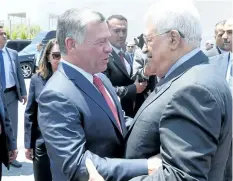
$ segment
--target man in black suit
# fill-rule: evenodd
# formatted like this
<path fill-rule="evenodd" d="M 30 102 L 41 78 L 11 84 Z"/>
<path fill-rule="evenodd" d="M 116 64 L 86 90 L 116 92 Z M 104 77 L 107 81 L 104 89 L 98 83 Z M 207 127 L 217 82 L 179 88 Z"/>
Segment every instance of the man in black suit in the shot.
<path fill-rule="evenodd" d="M 127 116 L 133 117 L 135 114 L 134 110 L 135 100 L 137 94 L 142 92 L 146 88 L 147 82 L 141 82 L 135 81 L 131 79 L 132 73 L 132 65 L 130 62 L 130 58 L 125 55 L 128 55 L 124 53 L 125 45 L 127 34 L 128 25 L 127 20 L 124 16 L 120 15 L 111 15 L 107 20 L 108 25 L 111 36 L 109 38 L 112 47 L 112 51 L 109 57 L 109 60 L 105 74 L 110 80 L 113 86 L 116 87 L 116 91 L 121 100 L 121 105 Z"/>
<path fill-rule="evenodd" d="M 132 181 L 218 181 L 222 181 L 230 149 L 232 130 L 232 98 L 231 93 L 225 78 L 218 75 L 216 66 L 208 63 L 208 58 L 200 49 L 201 37 L 202 33 L 201 28 L 200 18 L 196 9 L 192 3 L 188 1 L 170 1 L 162 0 L 150 8 L 147 16 L 145 38 L 148 49 L 152 54 L 152 59 L 147 63 L 160 79 L 155 90 L 150 95 L 141 107 L 134 118 L 134 122 L 128 133 L 128 138 L 126 152 L 126 158 L 147 158 L 160 152 L 162 160 L 162 166 L 150 176 L 142 176 L 132 179 Z"/>

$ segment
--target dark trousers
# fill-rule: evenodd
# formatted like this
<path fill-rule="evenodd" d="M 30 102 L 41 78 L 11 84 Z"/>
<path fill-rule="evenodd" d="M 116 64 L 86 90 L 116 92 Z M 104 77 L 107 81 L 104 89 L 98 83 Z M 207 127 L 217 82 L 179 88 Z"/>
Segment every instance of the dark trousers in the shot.
<path fill-rule="evenodd" d="M 16 88 L 13 88 L 13 89 L 9 91 L 5 91 L 5 97 L 7 109 L 9 116 L 9 117 L 11 121 L 14 139 L 16 140 L 16 144 L 17 143 L 18 127 L 18 98 L 16 90 Z"/>
<path fill-rule="evenodd" d="M 46 148 L 44 143 L 35 148 L 34 152 L 33 167 L 34 171 L 34 175 L 35 181 L 52 181 L 52 176 L 50 168 L 50 162 L 49 157 L 48 157 Z"/>

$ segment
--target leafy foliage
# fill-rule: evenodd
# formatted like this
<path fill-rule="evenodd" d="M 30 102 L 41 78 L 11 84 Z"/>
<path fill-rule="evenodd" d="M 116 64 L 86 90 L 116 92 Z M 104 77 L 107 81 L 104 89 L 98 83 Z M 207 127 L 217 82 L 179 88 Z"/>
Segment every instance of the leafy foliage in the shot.
<path fill-rule="evenodd" d="M 30 26 L 22 25 L 16 25 L 12 27 L 11 32 L 10 34 L 10 28 L 8 27 L 5 28 L 7 34 L 7 38 L 10 39 L 14 40 L 15 39 L 33 39 L 41 30 L 40 26 L 38 25 L 33 25 L 29 27 Z"/>

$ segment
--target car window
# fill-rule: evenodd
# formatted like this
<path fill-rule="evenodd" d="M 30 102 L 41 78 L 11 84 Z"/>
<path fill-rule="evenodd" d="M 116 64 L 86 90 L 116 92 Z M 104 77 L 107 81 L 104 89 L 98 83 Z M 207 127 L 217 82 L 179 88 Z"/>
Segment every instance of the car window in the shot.
<path fill-rule="evenodd" d="M 38 44 L 34 44 L 32 43 L 30 44 L 24 48 L 21 52 L 29 54 L 35 54 L 36 50 L 36 45 Z"/>
<path fill-rule="evenodd" d="M 18 51 L 20 51 L 30 44 L 30 41 L 26 42 L 20 42 L 19 44 Z"/>
<path fill-rule="evenodd" d="M 9 48 L 17 51 L 17 42 L 14 42 L 10 41 L 6 43 L 8 44 L 5 46 Z"/>
<path fill-rule="evenodd" d="M 37 34 L 35 38 L 32 40 L 32 44 L 36 44 L 42 42 L 43 38 L 44 39 L 48 32 L 46 31 L 41 31 L 41 32 Z"/>

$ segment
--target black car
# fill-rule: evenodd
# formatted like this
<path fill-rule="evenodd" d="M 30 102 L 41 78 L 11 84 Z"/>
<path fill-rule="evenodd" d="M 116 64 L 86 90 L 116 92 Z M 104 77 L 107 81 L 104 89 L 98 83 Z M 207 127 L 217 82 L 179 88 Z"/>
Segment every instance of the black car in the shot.
<path fill-rule="evenodd" d="M 36 62 L 35 57 L 36 51 L 36 47 L 38 43 L 42 43 L 45 46 L 49 40 L 55 38 L 56 36 L 56 31 L 54 30 L 50 31 L 43 31 L 38 34 L 32 41 L 31 44 L 30 44 L 21 51 L 19 53 L 19 59 L 21 66 L 22 71 L 24 78 L 30 78 L 35 71 L 35 64 Z"/>
<path fill-rule="evenodd" d="M 18 52 L 20 52 L 22 50 L 31 43 L 31 40 L 8 40 L 6 44 L 6 47 L 17 51 Z"/>

